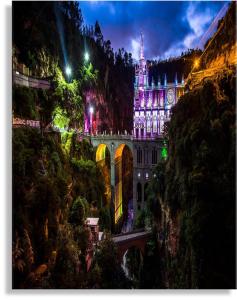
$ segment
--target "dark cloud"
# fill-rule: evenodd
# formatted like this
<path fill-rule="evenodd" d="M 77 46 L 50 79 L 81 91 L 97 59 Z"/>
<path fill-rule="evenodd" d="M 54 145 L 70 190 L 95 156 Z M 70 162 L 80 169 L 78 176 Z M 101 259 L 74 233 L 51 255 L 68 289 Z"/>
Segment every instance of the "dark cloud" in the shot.
<path fill-rule="evenodd" d="M 164 2 L 147 1 L 125 2 L 126 1 L 116 2 L 88 1 L 80 3 L 85 23 L 92 26 L 98 19 L 105 39 L 111 40 L 112 46 L 115 50 L 122 47 L 131 52 L 136 59 L 137 55 L 137 48 L 139 41 L 139 37 L 141 30 L 144 34 L 145 38 L 145 54 L 146 58 L 165 57 L 174 56 L 179 54 L 186 49 L 196 47 L 203 34 L 208 28 L 217 14 L 225 3 L 212 1 L 200 2 L 193 1 L 193 2 L 184 1 Z"/>

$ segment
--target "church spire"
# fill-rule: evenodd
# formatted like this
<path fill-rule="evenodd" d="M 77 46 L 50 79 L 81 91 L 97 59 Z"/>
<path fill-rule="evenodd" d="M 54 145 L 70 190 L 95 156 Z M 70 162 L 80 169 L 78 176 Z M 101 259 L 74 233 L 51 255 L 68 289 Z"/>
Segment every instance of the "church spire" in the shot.
<path fill-rule="evenodd" d="M 141 32 L 140 47 L 140 60 L 143 60 L 144 58 L 144 50 L 143 37 L 143 33 Z"/>

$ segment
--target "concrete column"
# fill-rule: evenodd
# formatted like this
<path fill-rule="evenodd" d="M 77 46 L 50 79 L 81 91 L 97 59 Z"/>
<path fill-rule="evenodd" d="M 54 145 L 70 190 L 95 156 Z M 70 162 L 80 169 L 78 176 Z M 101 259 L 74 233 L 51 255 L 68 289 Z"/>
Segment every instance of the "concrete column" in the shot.
<path fill-rule="evenodd" d="M 145 183 L 144 182 L 144 177 L 141 181 L 141 209 L 145 208 L 144 207 L 144 187 Z M 143 173 L 143 178 L 145 175 L 145 173 Z"/>
<path fill-rule="evenodd" d="M 114 206 L 115 202 L 115 168 L 114 153 L 113 149 L 111 149 L 110 154 L 110 163 L 111 169 L 110 173 L 111 172 L 110 176 L 111 192 L 111 206 L 113 209 L 113 218 L 112 222 L 114 223 L 114 217 L 115 217 L 114 213 L 115 205 Z"/>
<path fill-rule="evenodd" d="M 114 154 L 116 146 L 113 142 L 112 142 L 110 146 L 110 156 L 111 172 L 111 188 L 114 187 L 115 187 L 115 163 Z"/>
<path fill-rule="evenodd" d="M 133 222 L 135 221 L 137 213 L 137 170 L 135 169 L 133 169 Z"/>

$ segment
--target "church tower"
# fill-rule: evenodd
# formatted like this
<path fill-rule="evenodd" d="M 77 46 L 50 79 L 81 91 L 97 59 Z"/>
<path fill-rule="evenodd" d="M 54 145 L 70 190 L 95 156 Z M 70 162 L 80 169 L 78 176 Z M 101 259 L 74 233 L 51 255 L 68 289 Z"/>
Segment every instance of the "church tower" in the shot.
<path fill-rule="evenodd" d="M 143 35 L 141 32 L 140 43 L 140 48 L 139 63 L 140 64 L 136 65 L 135 76 L 135 87 L 139 88 L 145 88 L 148 84 L 148 75 L 146 61 L 144 57 L 144 46 L 143 39 Z"/>
<path fill-rule="evenodd" d="M 141 32 L 140 43 L 139 63 L 135 67 L 134 102 L 133 125 L 133 135 L 138 140 L 143 140 L 156 139 L 163 136 L 165 126 L 165 122 L 169 121 L 172 106 L 176 104 L 179 98 L 184 92 L 184 82 L 179 83 L 177 74 L 175 74 L 173 82 L 168 82 L 168 77 L 166 74 L 162 74 L 162 81 L 158 73 L 158 82 L 155 82 L 153 77 L 150 86 L 148 80 L 148 69 L 144 54 L 144 46 L 143 35 Z"/>
<path fill-rule="evenodd" d="M 146 61 L 144 57 L 144 50 L 143 35 L 141 32 L 140 43 L 139 64 L 136 65 L 135 70 L 135 76 L 134 97 L 134 136 L 139 137 L 144 134 L 145 124 L 141 124 L 138 120 L 140 120 L 140 110 L 144 110 L 146 103 L 145 96 L 146 90 L 148 87 L 148 73 Z M 143 117 L 144 117 L 144 112 L 142 112 Z M 145 122 L 145 118 L 143 118 L 144 122 Z"/>

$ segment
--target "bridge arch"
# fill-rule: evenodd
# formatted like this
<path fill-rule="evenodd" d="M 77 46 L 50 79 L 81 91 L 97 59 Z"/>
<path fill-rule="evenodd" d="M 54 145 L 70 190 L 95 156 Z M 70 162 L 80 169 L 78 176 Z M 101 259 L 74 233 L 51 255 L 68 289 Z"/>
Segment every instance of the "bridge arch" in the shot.
<path fill-rule="evenodd" d="M 123 259 L 124 255 L 129 248 L 133 247 L 138 248 L 143 256 L 144 256 L 146 245 L 151 235 L 151 231 L 139 230 L 135 230 L 137 231 L 134 231 L 123 234 L 116 235 L 112 238 L 117 247 L 118 253 L 118 258 L 121 263 Z"/>
<path fill-rule="evenodd" d="M 147 181 L 144 185 L 144 202 L 146 203 L 148 199 L 149 191 L 149 184 Z"/>
<path fill-rule="evenodd" d="M 121 265 L 127 277 L 128 278 L 134 280 L 132 279 L 137 279 L 139 278 L 139 274 L 140 268 L 143 262 L 144 253 L 144 249 L 135 245 L 134 247 L 133 245 L 129 247 L 124 253 L 121 260 Z"/>
<path fill-rule="evenodd" d="M 98 162 L 105 159 L 106 156 L 106 152 L 107 148 L 109 152 L 109 150 L 107 145 L 102 143 L 103 144 L 99 144 L 96 150 L 96 162 Z"/>
<path fill-rule="evenodd" d="M 137 195 L 136 194 L 137 203 L 137 207 L 139 211 L 141 209 L 142 201 L 142 186 L 141 182 L 138 182 L 136 187 L 136 191 Z"/>
<path fill-rule="evenodd" d="M 122 222 L 129 217 L 128 208 L 130 202 L 132 203 L 133 196 L 132 191 L 133 193 L 133 154 L 132 150 L 129 146 L 124 143 L 119 144 L 114 153 L 115 180 L 114 206 L 115 218 L 115 224 L 117 224 L 119 220 L 123 218 Z"/>
<path fill-rule="evenodd" d="M 102 143 L 98 145 L 96 149 L 96 155 L 95 153 L 96 158 L 96 162 L 97 164 L 100 168 L 104 178 L 105 182 L 105 189 L 106 205 L 109 205 L 111 200 L 111 154 L 108 145 Z"/>

